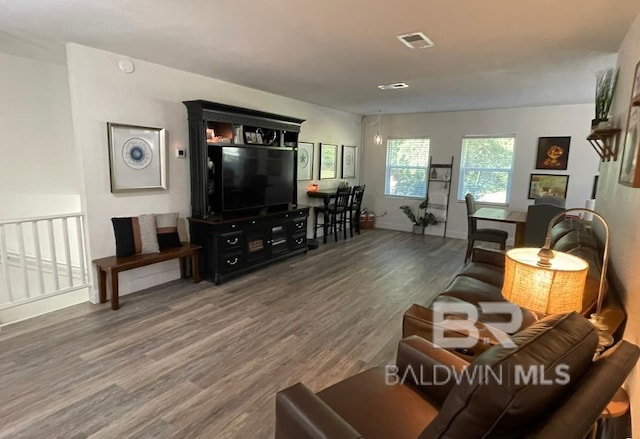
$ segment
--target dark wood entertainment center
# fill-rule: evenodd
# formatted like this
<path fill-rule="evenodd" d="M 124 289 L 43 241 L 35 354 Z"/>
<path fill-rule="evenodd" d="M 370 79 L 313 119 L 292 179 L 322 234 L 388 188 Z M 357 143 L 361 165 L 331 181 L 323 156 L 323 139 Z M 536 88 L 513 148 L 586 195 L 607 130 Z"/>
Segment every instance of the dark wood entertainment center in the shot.
<path fill-rule="evenodd" d="M 297 177 L 296 173 L 298 134 L 304 120 L 275 114 L 201 100 L 184 102 L 187 108 L 189 125 L 192 217 L 189 218 L 191 242 L 203 246 L 200 258 L 200 273 L 217 284 L 226 279 L 296 254 L 307 253 L 307 222 L 309 207 L 297 206 Z"/>

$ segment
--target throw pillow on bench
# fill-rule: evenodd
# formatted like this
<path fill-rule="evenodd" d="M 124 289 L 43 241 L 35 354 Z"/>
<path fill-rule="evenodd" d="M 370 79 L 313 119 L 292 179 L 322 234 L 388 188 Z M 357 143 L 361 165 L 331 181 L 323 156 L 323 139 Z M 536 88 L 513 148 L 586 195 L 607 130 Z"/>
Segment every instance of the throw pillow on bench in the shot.
<path fill-rule="evenodd" d="M 137 254 L 157 253 L 162 249 L 182 246 L 180 240 L 177 230 L 177 225 L 178 213 L 169 213 L 165 214 L 144 214 L 137 217 L 115 217 L 111 219 L 113 225 L 116 243 L 116 256 L 119 257 L 131 256 Z"/>

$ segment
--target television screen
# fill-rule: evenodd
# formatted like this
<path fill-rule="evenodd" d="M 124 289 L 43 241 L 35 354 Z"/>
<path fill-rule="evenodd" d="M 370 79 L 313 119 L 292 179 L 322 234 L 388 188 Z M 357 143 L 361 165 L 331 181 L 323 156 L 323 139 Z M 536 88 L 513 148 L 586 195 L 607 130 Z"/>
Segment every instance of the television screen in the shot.
<path fill-rule="evenodd" d="M 294 153 L 293 149 L 274 147 L 242 146 L 224 146 L 222 152 L 222 161 L 223 211 L 229 211 L 264 207 L 286 204 L 293 202 L 294 180 Z"/>

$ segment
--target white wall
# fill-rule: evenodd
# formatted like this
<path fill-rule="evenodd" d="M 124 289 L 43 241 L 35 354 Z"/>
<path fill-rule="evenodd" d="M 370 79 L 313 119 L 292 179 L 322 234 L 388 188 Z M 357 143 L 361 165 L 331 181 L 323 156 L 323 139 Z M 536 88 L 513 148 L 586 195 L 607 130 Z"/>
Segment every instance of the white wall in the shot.
<path fill-rule="evenodd" d="M 611 229 L 611 252 L 610 269 L 617 282 L 628 315 L 625 338 L 634 343 L 640 345 L 640 267 L 640 232 L 638 226 L 640 219 L 640 188 L 631 188 L 618 184 L 621 160 L 609 162 L 602 165 L 596 204 L 596 208 L 607 220 Z M 630 28 L 620 49 L 618 59 L 620 69 L 619 80 L 612 111 L 614 125 L 623 129 L 624 134 L 635 66 L 640 60 L 640 14 Z M 640 435 L 640 384 L 639 380 L 640 366 L 637 366 L 627 384 L 630 395 L 635 435 Z M 623 134 L 620 144 L 622 149 L 624 138 Z"/>
<path fill-rule="evenodd" d="M 116 216 L 130 216 L 145 213 L 178 211 L 181 218 L 189 217 L 190 210 L 189 160 L 175 158 L 175 148 L 188 148 L 187 113 L 182 101 L 202 99 L 261 110 L 305 119 L 299 140 L 340 144 L 359 145 L 361 136 L 361 117 L 355 115 L 322 107 L 139 60 L 133 60 L 136 66 L 134 74 L 126 74 L 119 71 L 117 65 L 123 56 L 75 44 L 67 44 L 67 55 L 75 138 L 82 161 L 82 170 L 86 191 L 86 209 L 88 221 L 90 254 L 92 259 L 115 254 L 115 245 L 110 218 Z M 166 128 L 168 135 L 168 190 L 160 192 L 143 191 L 131 194 L 114 194 L 110 192 L 106 122 L 113 122 Z M 178 278 L 179 274 L 177 260 L 120 274 L 120 286 L 122 294 Z M 299 204 L 308 201 L 305 194 L 308 181 L 300 184 Z M 336 181 L 324 183 L 338 185 Z"/>
<path fill-rule="evenodd" d="M 375 211 L 377 215 L 388 214 L 377 219 L 376 227 L 408 231 L 412 226 L 398 207 L 408 203 L 406 199 L 389 198 L 384 196 L 386 141 L 387 137 L 429 137 L 431 141 L 431 154 L 435 163 L 448 163 L 453 155 L 454 159 L 447 237 L 466 238 L 467 230 L 465 203 L 456 201 L 457 195 L 461 147 L 462 140 L 465 135 L 516 135 L 515 161 L 509 206 L 512 210 L 525 210 L 532 201 L 527 199 L 530 173 L 570 174 L 567 198 L 567 207 L 584 207 L 586 199 L 590 198 L 594 177 L 598 172 L 598 156 L 587 141 L 593 109 L 593 105 L 566 105 L 559 106 L 492 110 L 391 115 L 382 117 L 382 133 L 385 139 L 385 145 L 375 145 L 372 141 L 378 126 L 372 122 L 378 117 L 367 117 L 364 126 L 364 153 L 361 179 L 367 186 L 364 202 L 366 207 Z M 546 136 L 571 136 L 568 170 L 564 171 L 535 170 L 538 138 Z M 427 233 L 442 233 L 441 229 L 428 226 Z M 514 226 L 505 225 L 512 239 L 515 232 Z M 418 205 L 420 200 L 410 200 L 409 204 Z M 490 227 L 498 227 L 498 223 L 491 223 Z"/>
<path fill-rule="evenodd" d="M 67 71 L 64 63 L 50 62 L 0 53 L 0 130 L 0 219 L 19 218 L 75 212 L 80 210 L 80 175 L 74 149 Z"/>

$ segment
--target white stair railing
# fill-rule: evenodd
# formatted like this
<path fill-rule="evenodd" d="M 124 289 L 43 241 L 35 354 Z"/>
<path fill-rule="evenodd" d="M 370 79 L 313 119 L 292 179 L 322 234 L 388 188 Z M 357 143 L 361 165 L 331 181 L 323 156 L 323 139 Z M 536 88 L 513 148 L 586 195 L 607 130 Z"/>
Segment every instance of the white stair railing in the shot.
<path fill-rule="evenodd" d="M 11 307 L 84 288 L 89 286 L 82 213 L 69 214 L 12 220 L 0 221 L 0 309 Z"/>

